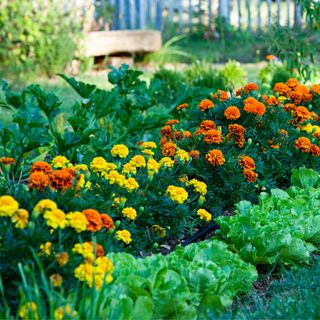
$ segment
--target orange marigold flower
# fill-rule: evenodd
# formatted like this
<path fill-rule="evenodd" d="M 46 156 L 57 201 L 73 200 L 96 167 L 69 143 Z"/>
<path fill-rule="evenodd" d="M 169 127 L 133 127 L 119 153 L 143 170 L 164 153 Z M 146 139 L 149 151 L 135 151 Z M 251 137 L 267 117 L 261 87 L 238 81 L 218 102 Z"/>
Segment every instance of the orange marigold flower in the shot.
<path fill-rule="evenodd" d="M 10 164 L 15 165 L 16 163 L 15 159 L 11 157 L 1 157 L 0 159 L 0 163 L 5 164 L 3 165 L 8 165 Z"/>
<path fill-rule="evenodd" d="M 165 143 L 162 147 L 162 152 L 163 156 L 172 156 L 172 158 L 175 154 L 176 150 L 177 147 L 175 143 L 171 142 L 169 142 Z"/>
<path fill-rule="evenodd" d="M 313 85 L 310 89 L 311 92 L 315 95 L 315 94 L 320 95 L 320 84 L 317 84 Z"/>
<path fill-rule="evenodd" d="M 200 152 L 197 150 L 191 150 L 189 153 L 190 157 L 192 157 L 194 159 L 198 159 L 200 156 Z"/>
<path fill-rule="evenodd" d="M 171 119 L 173 120 L 169 120 L 164 124 L 171 126 L 179 123 L 179 120 L 175 119 Z"/>
<path fill-rule="evenodd" d="M 262 97 L 266 104 L 270 106 L 279 106 L 281 103 L 282 102 L 278 100 L 275 96 L 271 95 L 272 96 L 267 97 L 269 96 L 264 96 Z"/>
<path fill-rule="evenodd" d="M 205 99 L 201 101 L 199 105 L 199 107 L 200 111 L 204 111 L 206 110 L 214 107 L 214 105 L 212 101 L 208 99 Z"/>
<path fill-rule="evenodd" d="M 295 147 L 303 152 L 310 152 L 311 148 L 311 143 L 309 139 L 305 137 L 299 137 L 295 142 Z"/>
<path fill-rule="evenodd" d="M 239 109 L 235 106 L 229 106 L 224 112 L 224 116 L 229 120 L 238 120 L 236 119 L 240 118 L 241 114 Z"/>
<path fill-rule="evenodd" d="M 312 155 L 316 156 L 316 157 L 320 156 L 320 147 L 314 144 L 312 144 L 311 147 L 311 151 Z"/>
<path fill-rule="evenodd" d="M 225 159 L 221 150 L 215 149 L 214 150 L 210 150 L 206 156 L 206 161 L 207 159 L 208 163 L 214 166 L 222 165 L 225 163 Z"/>
<path fill-rule="evenodd" d="M 115 228 L 114 225 L 113 219 L 107 214 L 103 213 L 100 215 L 102 220 L 103 225 L 106 229 L 108 231 Z"/>
<path fill-rule="evenodd" d="M 311 117 L 313 121 L 318 121 L 319 119 L 319 118 L 318 114 L 312 111 L 313 112 L 310 112 Z"/>
<path fill-rule="evenodd" d="M 243 174 L 247 181 L 253 183 L 254 181 L 255 183 L 258 177 L 258 174 L 256 173 L 252 170 L 248 169 L 244 169 Z"/>
<path fill-rule="evenodd" d="M 187 108 L 190 106 L 186 103 L 182 103 L 184 104 L 180 104 L 176 109 L 178 110 L 182 110 Z"/>
<path fill-rule="evenodd" d="M 228 129 L 229 133 L 233 133 L 237 135 L 244 135 L 245 129 L 244 127 L 238 124 L 232 124 L 228 126 Z"/>
<path fill-rule="evenodd" d="M 101 216 L 98 211 L 97 211 L 93 209 L 85 209 L 87 210 L 83 210 L 82 212 L 86 217 L 88 221 L 89 225 L 88 223 L 87 230 L 89 231 L 96 232 L 102 229 L 103 227 L 103 222 Z"/>
<path fill-rule="evenodd" d="M 50 175 L 53 171 L 53 170 L 50 164 L 44 161 L 38 161 L 33 163 L 30 169 L 30 173 L 37 172 L 42 172 L 46 174 L 46 175 Z"/>
<path fill-rule="evenodd" d="M 213 93 L 213 97 L 216 101 L 219 98 L 221 102 L 223 102 L 227 100 L 228 98 L 229 100 L 229 96 L 228 92 L 222 90 L 218 90 L 214 95 Z"/>
<path fill-rule="evenodd" d="M 191 132 L 186 130 L 187 131 L 183 131 L 183 134 L 184 138 L 191 139 L 192 135 L 192 133 Z"/>
<path fill-rule="evenodd" d="M 280 129 L 279 132 L 280 134 L 286 137 L 288 137 L 288 131 L 287 131 L 284 129 Z"/>
<path fill-rule="evenodd" d="M 248 98 L 244 100 L 245 105 L 244 106 L 244 111 L 261 116 L 263 116 L 266 111 L 266 109 L 265 105 L 261 102 L 257 101 L 255 98 L 251 97 Z"/>
<path fill-rule="evenodd" d="M 30 174 L 28 181 L 29 188 L 32 189 L 42 190 L 50 185 L 50 177 L 43 172 L 39 171 L 41 172 L 34 172 Z"/>
<path fill-rule="evenodd" d="M 216 129 L 216 123 L 215 125 L 214 121 L 210 120 L 205 120 L 201 122 L 200 125 L 199 129 L 195 132 L 196 135 L 203 134 L 208 131 L 212 129 Z"/>
<path fill-rule="evenodd" d="M 56 259 L 56 260 L 61 267 L 65 266 L 68 262 L 69 260 L 69 256 L 67 252 L 60 252 L 62 253 L 58 253 L 55 255 Z"/>
<path fill-rule="evenodd" d="M 284 103 L 283 109 L 288 112 L 290 111 L 294 111 L 296 107 L 296 105 L 292 103 L 286 103 L 285 105 Z"/>
<path fill-rule="evenodd" d="M 300 107 L 295 108 L 293 112 L 293 116 L 294 116 L 296 121 L 301 122 L 311 119 L 312 115 L 308 110 L 307 108 L 303 106 L 298 106 Z"/>
<path fill-rule="evenodd" d="M 294 91 L 292 91 L 288 93 L 288 97 L 296 104 L 304 103 L 308 101 L 312 100 L 313 97 L 309 90 L 306 86 L 300 84 L 295 87 Z"/>
<path fill-rule="evenodd" d="M 162 127 L 160 131 L 161 136 L 163 136 L 173 138 L 173 133 L 171 127 L 169 125 L 165 125 L 167 126 Z"/>
<path fill-rule="evenodd" d="M 160 145 L 161 147 L 168 142 L 169 142 L 166 136 L 162 136 L 160 140 Z"/>
<path fill-rule="evenodd" d="M 175 130 L 174 133 L 174 138 L 179 141 L 181 141 L 183 138 L 183 134 L 180 132 Z"/>
<path fill-rule="evenodd" d="M 221 132 L 218 130 L 212 129 L 204 133 L 204 137 L 203 141 L 206 143 L 211 144 L 215 144 L 213 143 L 219 144 L 223 142 Z"/>
<path fill-rule="evenodd" d="M 269 56 L 268 54 L 265 58 L 267 59 L 265 60 L 271 61 L 276 60 L 276 56 L 275 56 L 271 54 Z"/>
<path fill-rule="evenodd" d="M 64 168 L 54 171 L 51 175 L 51 187 L 55 190 L 60 190 L 64 191 L 69 188 L 73 188 L 73 182 L 75 175 L 75 171 L 72 169 L 68 168 Z"/>
<path fill-rule="evenodd" d="M 242 156 L 240 162 L 240 166 L 246 169 L 249 169 L 254 170 L 256 168 L 255 163 L 255 162 L 251 157 L 247 156 Z"/>
<path fill-rule="evenodd" d="M 273 91 L 279 93 L 281 95 L 285 95 L 286 97 L 286 95 L 290 90 L 290 88 L 285 84 L 281 82 L 280 83 L 276 83 L 273 89 Z"/>
<path fill-rule="evenodd" d="M 260 88 L 259 87 L 257 84 L 253 83 L 249 83 L 245 85 L 243 89 L 243 91 L 247 94 L 248 94 L 252 91 L 256 91 Z"/>
<path fill-rule="evenodd" d="M 292 78 L 290 78 L 286 83 L 287 86 L 291 89 L 292 89 L 296 88 L 299 84 L 300 83 L 296 80 L 298 79 Z"/>

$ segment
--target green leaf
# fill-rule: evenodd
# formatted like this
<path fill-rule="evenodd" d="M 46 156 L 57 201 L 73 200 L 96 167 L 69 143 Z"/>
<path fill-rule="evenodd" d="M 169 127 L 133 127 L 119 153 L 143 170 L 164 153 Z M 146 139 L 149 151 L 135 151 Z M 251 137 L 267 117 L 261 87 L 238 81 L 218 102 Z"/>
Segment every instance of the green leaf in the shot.
<path fill-rule="evenodd" d="M 315 171 L 314 170 L 303 167 L 301 168 L 292 170 L 292 174 L 291 181 L 292 185 L 304 188 L 309 188 L 314 187 L 318 184 L 319 180 L 319 174 Z"/>
<path fill-rule="evenodd" d="M 90 99 L 96 89 L 96 86 L 92 84 L 87 84 L 81 81 L 77 81 L 75 78 L 71 77 L 66 77 L 68 76 L 61 74 L 57 74 L 61 77 L 83 98 L 86 99 Z"/>

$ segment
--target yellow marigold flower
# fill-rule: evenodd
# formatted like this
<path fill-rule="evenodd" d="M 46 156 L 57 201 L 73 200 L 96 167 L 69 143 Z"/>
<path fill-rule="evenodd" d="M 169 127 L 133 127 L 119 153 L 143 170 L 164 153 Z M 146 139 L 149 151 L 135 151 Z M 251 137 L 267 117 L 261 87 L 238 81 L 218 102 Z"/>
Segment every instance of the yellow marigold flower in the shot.
<path fill-rule="evenodd" d="M 188 152 L 182 149 L 180 149 L 176 152 L 175 157 L 175 158 L 181 160 L 179 161 L 185 162 L 189 161 L 191 158 Z"/>
<path fill-rule="evenodd" d="M 37 306 L 35 302 L 31 301 L 32 302 L 28 302 L 20 307 L 19 310 L 18 314 L 21 319 L 26 320 L 32 319 L 37 320 L 39 319 L 39 315 L 37 310 Z"/>
<path fill-rule="evenodd" d="M 171 200 L 179 204 L 181 204 L 185 202 L 188 198 L 188 192 L 183 188 L 171 185 L 169 185 L 166 192 L 168 196 L 169 196 Z"/>
<path fill-rule="evenodd" d="M 160 166 L 160 165 L 157 161 L 153 159 L 149 159 L 147 163 L 148 175 L 154 175 L 152 174 L 158 173 Z"/>
<path fill-rule="evenodd" d="M 53 274 L 50 276 L 50 280 L 54 288 L 55 287 L 61 287 L 63 282 L 63 277 L 59 274 Z"/>
<path fill-rule="evenodd" d="M 120 230 L 116 232 L 117 238 L 117 240 L 122 240 L 124 243 L 129 244 L 131 241 L 132 243 L 131 234 L 129 231 L 125 230 Z"/>
<path fill-rule="evenodd" d="M 212 216 L 207 210 L 203 209 L 198 209 L 197 212 L 197 214 L 201 220 L 204 220 L 208 222 L 212 220 Z"/>
<path fill-rule="evenodd" d="M 74 166 L 73 169 L 77 171 L 88 171 L 88 166 L 85 164 L 78 164 Z"/>
<path fill-rule="evenodd" d="M 79 233 L 86 230 L 87 229 L 87 225 L 89 224 L 86 217 L 82 212 L 77 211 L 75 212 L 71 212 L 66 215 L 66 218 L 69 226 L 73 228 Z"/>
<path fill-rule="evenodd" d="M 47 199 L 42 199 L 44 200 L 40 200 L 34 208 L 33 210 L 33 214 L 37 216 L 40 214 L 44 214 L 45 212 L 50 211 L 57 209 L 57 206 L 55 202 L 51 200 Z"/>
<path fill-rule="evenodd" d="M 154 154 L 154 152 L 150 149 L 144 149 L 143 148 L 142 153 L 146 155 L 153 156 Z"/>
<path fill-rule="evenodd" d="M 60 252 L 62 253 L 58 253 L 55 255 L 57 263 L 62 267 L 66 265 L 67 264 L 69 260 L 69 256 L 67 252 Z"/>
<path fill-rule="evenodd" d="M 84 174 L 79 174 L 79 175 L 76 182 L 76 188 L 77 190 L 81 189 L 85 187 L 86 183 L 85 179 Z"/>
<path fill-rule="evenodd" d="M 127 199 L 124 197 L 118 197 L 114 198 L 114 204 L 112 205 L 117 205 L 119 204 L 123 205 L 126 203 Z"/>
<path fill-rule="evenodd" d="M 67 226 L 67 222 L 65 214 L 62 210 L 58 209 L 55 209 L 51 211 L 46 211 L 43 217 L 46 221 L 47 225 L 53 228 L 54 229 L 60 228 L 62 229 L 66 227 Z"/>
<path fill-rule="evenodd" d="M 122 187 L 124 186 L 126 181 L 125 176 L 119 173 L 115 170 L 111 170 L 108 174 L 103 175 L 104 178 L 108 180 L 110 184 L 116 184 Z"/>
<path fill-rule="evenodd" d="M 162 166 L 165 167 L 173 167 L 174 165 L 174 160 L 173 160 L 169 157 L 165 157 L 161 158 L 159 162 L 161 166 L 162 168 Z"/>
<path fill-rule="evenodd" d="M 310 123 L 306 124 L 308 125 L 302 126 L 300 128 L 301 130 L 306 132 L 309 133 L 313 133 L 314 127 L 317 127 L 315 126 L 314 126 Z"/>
<path fill-rule="evenodd" d="M 156 149 L 157 147 L 156 143 L 152 141 L 148 141 L 150 142 L 144 142 L 141 144 L 141 148 L 144 149 Z"/>
<path fill-rule="evenodd" d="M 11 222 L 14 223 L 16 228 L 23 229 L 28 225 L 28 221 L 29 215 L 28 211 L 24 209 L 19 209 L 11 218 Z"/>
<path fill-rule="evenodd" d="M 72 250 L 73 253 L 79 254 L 83 256 L 86 260 L 87 262 L 91 262 L 94 261 L 95 256 L 97 257 L 101 257 L 104 255 L 104 251 L 103 247 L 99 244 L 95 244 L 92 242 L 83 242 L 85 243 L 81 243 L 75 244 Z"/>
<path fill-rule="evenodd" d="M 198 193 L 203 196 L 205 196 L 207 192 L 207 185 L 203 182 L 200 181 L 196 179 L 193 179 L 189 181 L 185 184 L 188 186 L 192 185 L 194 187 L 194 191 Z"/>
<path fill-rule="evenodd" d="M 180 175 L 179 180 L 180 182 L 187 183 L 188 181 L 188 176 L 185 174 L 181 176 Z"/>
<path fill-rule="evenodd" d="M 135 209 L 131 207 L 126 207 L 128 208 L 124 208 L 122 211 L 123 216 L 129 219 L 134 220 L 136 218 L 137 214 L 137 213 Z"/>
<path fill-rule="evenodd" d="M 95 260 L 95 265 L 88 262 L 81 264 L 74 270 L 74 274 L 76 278 L 77 278 L 81 281 L 85 281 L 89 287 L 95 286 L 98 289 L 100 289 L 104 283 L 104 281 L 109 284 L 112 280 L 112 273 L 114 269 L 112 262 L 106 257 L 100 257 Z"/>
<path fill-rule="evenodd" d="M 151 230 L 153 232 L 158 234 L 160 238 L 164 238 L 166 235 L 166 229 L 162 227 L 159 225 L 152 225 Z"/>
<path fill-rule="evenodd" d="M 108 167 L 109 167 L 107 161 L 102 157 L 96 157 L 91 161 L 90 166 L 90 167 L 94 172 L 99 173 L 101 173 L 107 171 Z"/>
<path fill-rule="evenodd" d="M 129 192 L 137 190 L 139 187 L 139 185 L 137 181 L 133 178 L 128 178 L 130 179 L 127 179 L 125 183 L 125 187 L 127 190 Z"/>
<path fill-rule="evenodd" d="M 52 243 L 50 242 L 46 242 L 45 244 L 41 244 L 40 247 L 40 251 L 41 249 L 40 255 L 44 255 L 49 256 L 51 255 L 52 245 Z"/>
<path fill-rule="evenodd" d="M 18 202 L 11 196 L 5 195 L 0 197 L 0 217 L 3 216 L 11 217 L 12 216 L 18 211 L 19 206 Z"/>
<path fill-rule="evenodd" d="M 134 155 L 136 156 L 132 157 L 129 163 L 133 166 L 139 168 L 146 167 L 146 163 L 145 158 L 141 155 Z"/>
<path fill-rule="evenodd" d="M 114 157 L 126 158 L 128 156 L 129 152 L 129 150 L 127 146 L 123 144 L 116 144 L 118 145 L 114 145 L 111 151 L 111 155 Z"/>
<path fill-rule="evenodd" d="M 86 282 L 89 287 L 91 288 L 93 284 L 94 274 L 94 267 L 90 262 L 86 262 L 81 264 L 74 270 L 74 276 L 81 281 Z"/>
<path fill-rule="evenodd" d="M 81 244 L 79 243 L 74 245 L 72 252 L 78 254 L 82 255 L 85 259 L 89 261 L 93 261 L 94 259 L 94 248 L 92 243 L 90 242 L 86 242 Z"/>
<path fill-rule="evenodd" d="M 56 156 L 56 157 L 52 159 L 51 163 L 54 168 L 58 169 L 67 168 L 69 163 L 69 161 L 66 157 L 62 156 Z"/>
<path fill-rule="evenodd" d="M 54 320 L 60 320 L 73 318 L 77 316 L 78 315 L 77 311 L 71 309 L 68 305 L 64 307 L 59 307 L 59 308 L 55 310 L 54 316 Z"/>
<path fill-rule="evenodd" d="M 124 164 L 122 171 L 123 174 L 131 174 L 135 175 L 137 172 L 137 171 L 136 167 L 129 163 L 125 163 L 127 164 Z"/>

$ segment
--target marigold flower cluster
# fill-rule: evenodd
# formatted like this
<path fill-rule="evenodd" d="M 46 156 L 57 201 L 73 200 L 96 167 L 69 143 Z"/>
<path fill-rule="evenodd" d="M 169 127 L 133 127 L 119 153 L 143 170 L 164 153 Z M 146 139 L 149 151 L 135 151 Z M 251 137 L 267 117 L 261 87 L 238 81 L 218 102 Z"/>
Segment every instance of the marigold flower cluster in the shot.
<path fill-rule="evenodd" d="M 8 195 L 3 195 L 5 196 L 0 196 L 0 217 L 9 217 L 11 221 L 15 226 L 15 228 L 22 229 L 26 228 L 28 224 L 29 218 L 29 213 L 26 209 L 19 208 L 19 204 L 13 197 Z"/>
<path fill-rule="evenodd" d="M 76 173 L 87 168 L 85 165 L 76 165 L 75 167 L 70 163 L 68 159 L 63 156 L 56 156 L 52 161 L 53 167 L 58 169 L 54 171 L 50 164 L 44 161 L 38 161 L 33 163 L 30 169 L 28 183 L 30 189 L 43 190 L 48 187 L 56 191 L 64 191 L 71 188 L 75 185 L 76 188 L 81 188 L 85 185 L 84 176 L 82 173 Z"/>
<path fill-rule="evenodd" d="M 286 97 L 296 105 L 305 103 L 312 100 L 313 96 L 313 94 L 317 94 L 313 89 L 314 89 L 318 88 L 316 87 L 311 88 L 311 91 L 305 86 L 299 83 L 296 79 L 291 78 L 285 83 L 276 83 L 273 89 L 276 92 L 280 95 Z"/>
<path fill-rule="evenodd" d="M 252 183 L 257 181 L 258 175 L 254 170 L 256 169 L 255 162 L 251 157 L 247 156 L 241 156 L 239 162 L 240 165 L 243 169 L 243 174 L 247 181 Z"/>
<path fill-rule="evenodd" d="M 111 261 L 104 255 L 104 251 L 101 245 L 90 242 L 86 242 L 82 244 L 76 244 L 72 250 L 74 253 L 82 255 L 85 259 L 84 263 L 81 263 L 74 271 L 74 276 L 81 281 L 86 282 L 89 287 L 95 286 L 99 290 L 105 284 L 112 282 L 112 274 L 114 270 L 114 267 Z"/>

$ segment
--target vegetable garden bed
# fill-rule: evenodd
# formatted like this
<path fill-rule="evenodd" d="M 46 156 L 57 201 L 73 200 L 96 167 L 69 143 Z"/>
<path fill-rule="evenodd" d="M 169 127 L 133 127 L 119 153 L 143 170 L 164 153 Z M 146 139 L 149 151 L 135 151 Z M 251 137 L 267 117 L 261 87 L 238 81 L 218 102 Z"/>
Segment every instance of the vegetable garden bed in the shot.
<path fill-rule="evenodd" d="M 216 316 L 230 306 L 237 295 L 250 291 L 259 272 L 267 272 L 280 265 L 290 268 L 308 264 L 311 254 L 318 252 L 320 232 L 318 200 L 320 155 L 318 118 L 320 93 L 320 85 L 306 87 L 294 79 L 274 85 L 273 94 L 262 95 L 257 84 L 248 84 L 235 92 L 201 90 L 189 88 L 160 114 L 159 107 L 165 86 L 161 81 L 149 86 L 138 78 L 142 73 L 123 67 L 111 71 L 108 76 L 113 87 L 109 91 L 62 76 L 83 99 L 73 105 L 68 119 L 61 111 L 59 98 L 33 84 L 19 93 L 13 92 L 3 83 L 3 106 L 12 111 L 12 123 L 1 124 L 0 139 L 0 226 L 1 246 L 0 250 L 1 294 L 0 316 L 18 315 L 22 318 L 122 318 L 126 319 L 181 318 L 191 319 Z M 178 247 L 166 256 L 158 254 L 159 247 L 180 241 L 213 221 L 221 227 L 214 238 L 182 248 Z M 237 202 L 233 216 L 220 216 L 226 210 L 232 210 Z"/>

